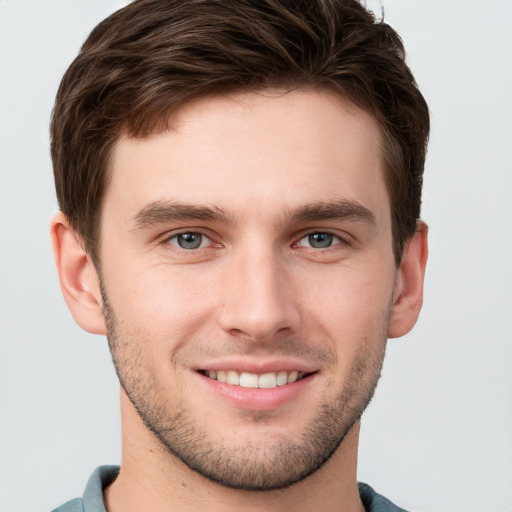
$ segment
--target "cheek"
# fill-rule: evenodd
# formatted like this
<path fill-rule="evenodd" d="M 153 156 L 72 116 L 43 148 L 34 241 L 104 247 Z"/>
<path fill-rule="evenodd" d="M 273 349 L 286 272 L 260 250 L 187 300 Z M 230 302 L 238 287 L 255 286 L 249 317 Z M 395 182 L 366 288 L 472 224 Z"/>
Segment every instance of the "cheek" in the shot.
<path fill-rule="evenodd" d="M 331 268 L 324 276 L 320 273 L 306 281 L 300 295 L 304 297 L 305 311 L 315 325 L 317 329 L 324 329 L 330 338 L 347 344 L 352 340 L 359 340 L 363 338 L 374 337 L 387 327 L 387 318 L 393 293 L 394 275 L 394 265 L 385 265 L 376 262 L 350 266 L 345 264 L 335 269 Z"/>
<path fill-rule="evenodd" d="M 188 269 L 161 265 L 154 267 L 125 273 L 126 277 L 121 279 L 110 273 L 112 286 L 107 286 L 107 292 L 116 312 L 119 322 L 129 326 L 141 336 L 152 336 L 153 340 L 171 341 L 189 337 L 191 333 L 203 323 L 206 315 L 212 310 L 213 304 L 212 291 L 215 287 L 206 277 L 199 272 Z"/>

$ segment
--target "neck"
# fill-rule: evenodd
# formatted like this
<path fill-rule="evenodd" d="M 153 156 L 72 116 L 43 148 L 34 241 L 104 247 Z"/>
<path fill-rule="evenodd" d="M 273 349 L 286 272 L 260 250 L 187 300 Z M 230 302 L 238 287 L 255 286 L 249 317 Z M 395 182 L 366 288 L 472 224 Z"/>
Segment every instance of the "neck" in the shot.
<path fill-rule="evenodd" d="M 356 474 L 359 421 L 353 426 L 336 452 L 323 467 L 302 481 L 287 488 L 273 491 L 247 491 L 231 489 L 210 481 L 189 468 L 166 450 L 150 431 L 144 426 L 127 397 L 122 392 L 122 423 L 123 427 L 122 446 L 123 455 L 120 473 L 115 481 L 104 493 L 105 504 L 108 512 L 138 512 L 145 509 L 154 512 L 194 512 L 203 509 L 213 512 L 232 512 L 242 510 L 246 512 L 259 512 L 271 510 L 275 512 L 301 512 L 321 510 L 325 512 L 338 512 L 341 508 L 346 512 L 364 512 L 357 488 Z"/>

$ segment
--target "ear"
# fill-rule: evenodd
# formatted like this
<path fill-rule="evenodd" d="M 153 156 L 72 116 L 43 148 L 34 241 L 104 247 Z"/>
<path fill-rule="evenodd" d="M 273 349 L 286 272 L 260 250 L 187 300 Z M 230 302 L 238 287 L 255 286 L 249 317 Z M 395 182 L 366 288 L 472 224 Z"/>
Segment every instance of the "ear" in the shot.
<path fill-rule="evenodd" d="M 94 334 L 105 334 L 106 330 L 102 312 L 102 302 L 98 275 L 92 262 L 81 246 L 65 215 L 59 211 L 53 218 L 51 224 L 51 236 L 55 261 L 63 295 L 74 319 L 85 330 Z"/>
<path fill-rule="evenodd" d="M 388 333 L 388 338 L 395 338 L 407 334 L 414 326 L 418 318 L 423 303 L 423 287 L 425 271 L 428 254 L 428 243 L 427 239 L 428 227 L 424 222 L 419 221 L 416 232 L 406 243 L 400 265 L 397 272 L 394 290 L 393 302 Z"/>

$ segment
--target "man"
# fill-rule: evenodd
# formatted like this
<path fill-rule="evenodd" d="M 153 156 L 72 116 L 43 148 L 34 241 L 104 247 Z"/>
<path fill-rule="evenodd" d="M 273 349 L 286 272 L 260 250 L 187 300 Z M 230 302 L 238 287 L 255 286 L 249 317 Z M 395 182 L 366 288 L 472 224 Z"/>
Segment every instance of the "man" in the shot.
<path fill-rule="evenodd" d="M 405 62 L 399 35 L 353 0 L 178 1 L 138 0 L 99 23 L 66 73 L 58 93 L 52 123 L 52 154 L 60 209 L 50 228 L 63 295 L 77 323 L 88 332 L 106 334 L 121 386 L 122 468 L 100 467 L 92 476 L 82 497 L 61 507 L 58 512 L 238 510 L 402 511 L 355 478 L 360 417 L 372 397 L 381 369 L 387 338 L 403 336 L 414 326 L 420 310 L 427 253 L 427 228 L 420 220 L 421 185 L 429 123 L 428 109 Z"/>

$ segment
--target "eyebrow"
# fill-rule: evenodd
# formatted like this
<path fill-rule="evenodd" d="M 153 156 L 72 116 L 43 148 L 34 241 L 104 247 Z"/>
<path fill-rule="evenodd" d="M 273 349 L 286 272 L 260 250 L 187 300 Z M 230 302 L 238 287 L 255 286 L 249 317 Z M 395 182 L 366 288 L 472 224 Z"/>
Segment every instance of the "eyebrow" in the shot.
<path fill-rule="evenodd" d="M 141 229 L 156 225 L 174 221 L 181 221 L 194 220 L 226 223 L 230 224 L 234 224 L 234 220 L 232 216 L 219 207 L 215 207 L 192 205 L 166 201 L 155 201 L 142 208 L 134 217 L 136 228 Z"/>
<path fill-rule="evenodd" d="M 369 209 L 354 201 L 348 200 L 342 200 L 331 202 L 322 202 L 305 205 L 291 212 L 290 217 L 292 222 L 309 222 L 333 219 L 345 219 L 363 222 L 375 226 L 377 223 L 375 214 Z"/>
<path fill-rule="evenodd" d="M 234 225 L 235 221 L 233 215 L 216 206 L 203 206 L 186 204 L 169 201 L 155 201 L 143 207 L 134 217 L 136 229 L 141 229 L 169 222 L 194 220 L 224 223 Z M 373 212 L 355 201 L 345 200 L 330 202 L 319 202 L 305 205 L 293 210 L 290 210 L 286 216 L 290 223 L 298 223 L 319 221 L 333 219 L 345 219 L 368 223 L 376 226 L 376 218 Z"/>

